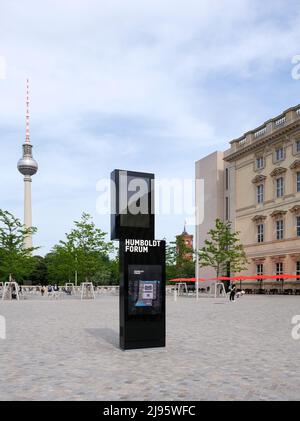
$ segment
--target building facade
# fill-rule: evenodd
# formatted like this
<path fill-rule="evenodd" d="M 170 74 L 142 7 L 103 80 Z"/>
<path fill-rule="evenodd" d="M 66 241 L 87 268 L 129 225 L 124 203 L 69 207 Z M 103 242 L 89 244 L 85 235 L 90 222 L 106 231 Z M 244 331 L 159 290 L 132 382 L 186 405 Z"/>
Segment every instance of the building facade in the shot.
<path fill-rule="evenodd" d="M 300 105 L 289 109 L 278 116 L 269 120 L 259 127 L 230 142 L 230 148 L 224 152 L 216 152 L 196 162 L 196 177 L 204 180 L 205 198 L 204 221 L 197 229 L 198 247 L 202 246 L 208 231 L 213 225 L 216 217 L 231 221 L 233 229 L 240 232 L 240 238 L 245 248 L 248 260 L 248 268 L 240 275 L 261 275 L 300 274 Z M 199 268 L 199 276 L 211 276 L 211 270 Z M 266 288 L 278 285 L 278 281 L 264 281 Z M 289 280 L 285 282 L 284 288 L 294 287 L 295 282 Z M 202 198 L 196 197 L 197 203 Z M 252 286 L 258 281 L 251 281 Z"/>

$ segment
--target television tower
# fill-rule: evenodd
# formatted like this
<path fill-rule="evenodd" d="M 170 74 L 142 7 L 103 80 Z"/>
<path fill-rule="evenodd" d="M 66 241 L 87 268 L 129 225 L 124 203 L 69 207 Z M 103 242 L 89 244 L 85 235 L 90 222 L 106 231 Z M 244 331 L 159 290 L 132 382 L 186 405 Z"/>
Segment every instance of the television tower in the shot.
<path fill-rule="evenodd" d="M 29 79 L 27 79 L 26 84 L 26 135 L 25 142 L 23 145 L 23 156 L 18 162 L 17 166 L 19 171 L 24 177 L 24 224 L 26 228 L 32 227 L 32 217 L 31 194 L 31 176 L 35 174 L 38 170 L 38 166 L 37 162 L 33 159 L 32 152 L 32 146 L 30 143 L 30 128 L 29 123 L 30 119 L 29 108 Z M 32 247 L 32 236 L 28 235 L 25 239 L 24 245 L 27 249 Z"/>

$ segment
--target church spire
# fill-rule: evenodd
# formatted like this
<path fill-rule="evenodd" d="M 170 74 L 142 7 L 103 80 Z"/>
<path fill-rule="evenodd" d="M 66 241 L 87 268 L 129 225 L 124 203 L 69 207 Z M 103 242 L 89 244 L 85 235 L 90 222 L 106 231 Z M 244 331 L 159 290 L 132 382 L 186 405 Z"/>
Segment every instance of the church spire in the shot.
<path fill-rule="evenodd" d="M 184 228 L 182 234 L 183 235 L 188 235 L 188 234 L 186 230 L 186 219 L 184 222 Z"/>

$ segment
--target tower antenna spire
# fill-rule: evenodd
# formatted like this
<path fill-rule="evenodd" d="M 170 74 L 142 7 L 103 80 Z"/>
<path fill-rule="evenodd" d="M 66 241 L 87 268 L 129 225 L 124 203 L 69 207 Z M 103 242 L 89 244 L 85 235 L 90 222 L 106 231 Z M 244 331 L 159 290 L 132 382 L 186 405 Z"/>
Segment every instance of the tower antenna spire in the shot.
<path fill-rule="evenodd" d="M 29 96 L 29 80 L 27 77 L 26 82 L 26 136 L 25 143 L 28 144 L 30 143 L 30 120 L 29 103 L 30 103 Z"/>

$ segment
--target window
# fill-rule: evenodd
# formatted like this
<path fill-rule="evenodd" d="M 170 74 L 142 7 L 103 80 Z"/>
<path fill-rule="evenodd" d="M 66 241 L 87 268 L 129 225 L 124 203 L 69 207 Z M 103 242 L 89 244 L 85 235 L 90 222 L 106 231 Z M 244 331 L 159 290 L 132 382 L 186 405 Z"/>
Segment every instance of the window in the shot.
<path fill-rule="evenodd" d="M 264 166 L 264 158 L 262 157 L 258 157 L 256 160 L 256 168 L 259 169 L 263 168 Z"/>
<path fill-rule="evenodd" d="M 258 185 L 257 188 L 257 203 L 259 204 L 263 203 L 264 199 L 264 186 L 262 185 Z"/>
<path fill-rule="evenodd" d="M 296 219 L 296 226 L 297 236 L 300 237 L 300 216 L 297 216 Z"/>
<path fill-rule="evenodd" d="M 226 197 L 226 206 L 225 204 L 226 210 L 225 209 L 226 214 L 225 216 L 227 221 L 228 219 L 229 221 L 229 197 Z"/>
<path fill-rule="evenodd" d="M 279 161 L 284 159 L 284 151 L 283 147 L 276 149 L 276 161 Z"/>
<path fill-rule="evenodd" d="M 263 264 L 257 264 L 256 267 L 256 271 L 257 275 L 263 275 Z M 264 280 L 261 278 L 257 278 L 258 283 L 259 282 L 261 282 Z"/>
<path fill-rule="evenodd" d="M 229 175 L 228 168 L 226 168 L 225 173 L 225 187 L 227 191 L 229 187 Z"/>
<path fill-rule="evenodd" d="M 260 243 L 264 241 L 264 225 L 262 224 L 258 224 L 257 227 L 257 242 Z"/>
<path fill-rule="evenodd" d="M 296 264 L 296 275 L 300 275 L 300 261 L 297 261 Z"/>
<path fill-rule="evenodd" d="M 263 264 L 258 264 L 257 263 L 256 268 L 257 275 L 263 275 Z"/>
<path fill-rule="evenodd" d="M 283 264 L 282 262 L 278 262 L 277 264 L 276 262 L 276 275 L 282 275 L 283 273 Z M 283 278 L 281 278 L 279 279 L 277 280 L 283 282 Z"/>
<path fill-rule="evenodd" d="M 283 274 L 283 263 L 281 262 L 277 262 L 276 265 L 276 275 L 280 275 Z"/>
<path fill-rule="evenodd" d="M 297 153 L 300 152 L 300 140 L 296 141 L 296 151 Z"/>
<path fill-rule="evenodd" d="M 297 172 L 296 175 L 296 191 L 299 192 L 300 192 L 300 172 Z"/>
<path fill-rule="evenodd" d="M 283 177 L 281 177 L 276 179 L 276 194 L 277 198 L 282 197 L 283 197 L 284 193 L 284 181 Z"/>
<path fill-rule="evenodd" d="M 284 224 L 283 220 L 277 220 L 276 223 L 276 238 L 277 240 L 281 240 L 283 239 L 284 229 Z"/>

